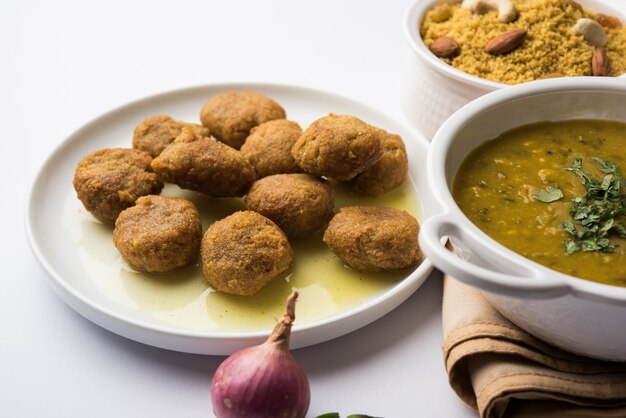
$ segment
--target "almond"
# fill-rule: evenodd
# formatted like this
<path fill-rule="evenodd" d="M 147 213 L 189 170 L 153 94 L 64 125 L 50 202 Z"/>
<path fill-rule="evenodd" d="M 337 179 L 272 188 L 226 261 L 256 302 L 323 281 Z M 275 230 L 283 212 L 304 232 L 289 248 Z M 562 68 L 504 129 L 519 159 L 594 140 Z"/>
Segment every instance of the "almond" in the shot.
<path fill-rule="evenodd" d="M 527 33 L 526 29 L 516 29 L 497 36 L 488 42 L 485 48 L 486 52 L 492 55 L 501 55 L 512 51 L 521 45 Z"/>
<path fill-rule="evenodd" d="M 595 48 L 591 63 L 592 73 L 593 76 L 611 76 L 611 64 L 609 59 L 604 48 L 600 47 Z"/>
<path fill-rule="evenodd" d="M 616 17 L 602 14 L 598 14 L 596 17 L 596 21 L 601 25 L 608 28 L 618 28 L 622 26 L 622 24 L 621 20 Z"/>
<path fill-rule="evenodd" d="M 457 42 L 453 38 L 446 36 L 442 36 L 437 39 L 431 44 L 430 49 L 433 54 L 440 58 L 450 58 L 458 54 L 460 48 Z"/>

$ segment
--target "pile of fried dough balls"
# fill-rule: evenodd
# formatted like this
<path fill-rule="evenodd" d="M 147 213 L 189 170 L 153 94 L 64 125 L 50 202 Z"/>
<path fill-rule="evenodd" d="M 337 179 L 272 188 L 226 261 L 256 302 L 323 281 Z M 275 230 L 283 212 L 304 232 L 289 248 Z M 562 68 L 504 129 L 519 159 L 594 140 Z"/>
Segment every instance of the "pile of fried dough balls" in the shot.
<path fill-rule="evenodd" d="M 294 255 L 289 240 L 306 237 L 325 226 L 324 242 L 350 268 L 366 271 L 396 271 L 412 267 L 422 257 L 417 240 L 419 226 L 415 218 L 403 211 L 388 207 L 370 206 L 344 207 L 335 215 L 332 181 L 345 182 L 357 194 L 379 196 L 401 185 L 407 179 L 408 163 L 405 147 L 401 138 L 351 116 L 330 114 L 315 121 L 304 132 L 296 122 L 287 120 L 285 110 L 273 100 L 255 92 L 225 92 L 208 99 L 200 112 L 201 125 L 179 121 L 165 115 L 151 116 L 135 127 L 131 149 L 116 148 L 99 150 L 85 157 L 78 163 L 73 182 L 78 196 L 87 210 L 103 223 L 114 224 L 113 241 L 125 261 L 134 269 L 154 273 L 168 272 L 193 262 L 200 252 L 203 272 L 210 285 L 219 291 L 239 295 L 252 295 L 290 267 Z M 245 209 L 213 223 L 203 236 L 200 215 L 194 204 L 182 198 L 159 196 L 165 182 L 215 198 L 244 197 Z"/>

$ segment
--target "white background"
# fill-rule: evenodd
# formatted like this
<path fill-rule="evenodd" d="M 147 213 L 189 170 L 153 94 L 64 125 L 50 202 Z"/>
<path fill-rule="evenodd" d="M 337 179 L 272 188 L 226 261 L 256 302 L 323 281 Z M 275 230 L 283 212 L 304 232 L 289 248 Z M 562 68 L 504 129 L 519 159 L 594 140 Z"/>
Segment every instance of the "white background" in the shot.
<path fill-rule="evenodd" d="M 231 81 L 283 82 L 321 88 L 357 99 L 401 120 L 399 101 L 403 67 L 411 51 L 402 34 L 402 17 L 409 0 L 221 1 L 119 1 L 96 2 L 61 0 L 50 2 L 6 0 L 0 3 L 0 181 L 3 194 L 0 206 L 0 417 L 211 417 L 209 389 L 212 376 L 223 357 L 182 354 L 154 348 L 119 337 L 87 321 L 61 302 L 48 286 L 26 243 L 23 225 L 24 202 L 34 174 L 51 151 L 74 130 L 109 109 L 146 95 L 186 86 Z M 441 275 L 435 272 L 421 289 L 396 310 L 367 327 L 327 343 L 294 351 L 295 357 L 307 371 L 313 391 L 309 417 L 332 411 L 390 417 L 475 417 L 475 413 L 462 403 L 448 386 L 441 351 Z"/>

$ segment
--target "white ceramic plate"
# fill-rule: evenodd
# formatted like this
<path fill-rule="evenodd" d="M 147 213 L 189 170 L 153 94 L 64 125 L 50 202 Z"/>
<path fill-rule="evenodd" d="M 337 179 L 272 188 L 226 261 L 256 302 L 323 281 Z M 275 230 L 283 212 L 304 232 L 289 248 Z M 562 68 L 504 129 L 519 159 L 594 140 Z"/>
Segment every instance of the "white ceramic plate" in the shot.
<path fill-rule="evenodd" d="M 96 233 L 104 227 L 85 212 L 75 195 L 72 182 L 75 166 L 82 157 L 98 149 L 113 147 L 130 147 L 133 129 L 140 121 L 149 116 L 164 113 L 185 121 L 197 121 L 200 108 L 206 99 L 221 92 L 232 90 L 254 90 L 273 98 L 285 108 L 289 118 L 305 125 L 329 113 L 350 114 L 402 136 L 406 142 L 410 163 L 410 174 L 419 199 L 417 205 L 418 217 L 429 214 L 430 209 L 426 204 L 433 201 L 424 171 L 428 142 L 406 126 L 365 105 L 336 95 L 301 87 L 267 84 L 221 84 L 182 89 L 153 96 L 125 105 L 105 114 L 84 126 L 64 141 L 48 159 L 35 178 L 26 207 L 26 231 L 33 253 L 45 270 L 56 293 L 69 305 L 88 319 L 117 334 L 150 345 L 178 351 L 203 354 L 229 354 L 247 346 L 261 343 L 269 333 L 270 327 L 252 331 L 219 328 L 215 330 L 182 326 L 166 319 L 174 318 L 182 308 L 177 305 L 170 313 L 167 306 L 156 312 L 139 303 L 128 303 L 119 299 L 129 290 L 119 286 L 121 275 L 134 273 L 124 267 L 111 242 L 110 235 Z M 431 262 L 424 260 L 421 264 L 391 285 L 353 306 L 339 310 L 325 317 L 296 321 L 292 336 L 292 347 L 297 348 L 319 343 L 351 332 L 383 316 L 408 298 L 426 279 L 432 268 Z M 137 301 L 144 296 L 133 295 Z M 109 285 L 118 289 L 112 293 Z"/>

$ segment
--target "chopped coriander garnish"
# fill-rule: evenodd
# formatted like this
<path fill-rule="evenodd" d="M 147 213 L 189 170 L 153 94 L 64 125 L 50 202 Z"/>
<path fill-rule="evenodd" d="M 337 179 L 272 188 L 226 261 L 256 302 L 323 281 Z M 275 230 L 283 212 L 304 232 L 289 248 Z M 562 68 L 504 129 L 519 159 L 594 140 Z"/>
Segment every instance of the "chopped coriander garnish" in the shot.
<path fill-rule="evenodd" d="M 550 186 L 546 188 L 538 190 L 532 193 L 532 197 L 536 200 L 547 203 L 559 200 L 559 199 L 563 198 L 563 193 L 559 188 Z"/>
<path fill-rule="evenodd" d="M 576 242 L 571 240 L 566 240 L 568 241 L 564 241 L 565 249 L 566 247 L 566 252 L 568 255 L 580 250 L 581 249 L 580 245 Z"/>
<path fill-rule="evenodd" d="M 574 198 L 570 212 L 573 222 L 568 220 L 562 222 L 562 229 L 571 235 L 571 239 L 564 241 L 566 253 L 571 254 L 579 250 L 590 251 L 613 252 L 617 246 L 609 240 L 609 235 L 613 234 L 626 239 L 626 226 L 616 218 L 626 214 L 626 196 L 621 191 L 624 180 L 615 163 L 594 157 L 591 159 L 600 165 L 600 170 L 607 175 L 601 180 L 592 177 L 582 170 L 582 159 L 575 158 L 572 166 L 566 169 L 579 177 L 586 190 L 585 195 Z"/>

